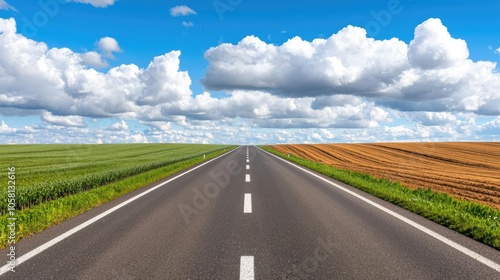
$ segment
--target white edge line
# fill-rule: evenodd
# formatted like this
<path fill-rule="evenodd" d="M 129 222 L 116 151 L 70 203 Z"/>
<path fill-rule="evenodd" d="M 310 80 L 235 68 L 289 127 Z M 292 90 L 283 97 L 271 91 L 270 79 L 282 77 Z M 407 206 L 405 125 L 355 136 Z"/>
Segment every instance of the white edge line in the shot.
<path fill-rule="evenodd" d="M 227 153 L 225 153 L 197 166 L 174 177 L 149 189 L 123 202 L 85 222 L 58 236 L 34 249 L 27 253 L 16 259 L 16 267 L 28 260 L 37 255 L 61 241 L 110 214 L 149 193 L 189 173 L 207 164 L 231 153 L 237 150 L 237 148 Z M 0 268 L 0 275 L 2 275 L 9 271 L 10 271 L 11 266 L 5 265 Z"/>
<path fill-rule="evenodd" d="M 421 231 L 459 251 L 472 258 L 497 271 L 500 272 L 500 264 L 497 263 L 465 247 L 443 236 L 438 233 L 419 224 L 401 215 L 378 204 L 358 194 L 324 178 L 308 170 L 293 163 L 287 161 L 277 156 L 266 151 L 261 149 L 263 151 L 274 157 L 287 163 L 302 171 L 319 179 L 361 200 L 398 219 Z"/>
<path fill-rule="evenodd" d="M 251 193 L 245 193 L 244 198 L 244 213 L 252 213 L 252 198 Z"/>
<path fill-rule="evenodd" d="M 252 256 L 241 256 L 240 263 L 240 280 L 254 280 L 254 257 Z"/>

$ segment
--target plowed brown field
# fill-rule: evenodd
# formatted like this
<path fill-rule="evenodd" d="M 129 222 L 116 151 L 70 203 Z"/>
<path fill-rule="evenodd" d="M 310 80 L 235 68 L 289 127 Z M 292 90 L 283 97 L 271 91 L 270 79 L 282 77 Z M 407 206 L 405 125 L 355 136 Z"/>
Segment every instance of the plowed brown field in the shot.
<path fill-rule="evenodd" d="M 307 159 L 331 165 L 337 168 L 365 173 L 399 182 L 411 188 L 428 188 L 440 192 L 445 192 L 455 197 L 478 202 L 500 209 L 500 143 L 392 143 L 388 144 L 329 144 L 307 145 L 276 145 L 271 147 L 283 153 L 289 153 Z"/>

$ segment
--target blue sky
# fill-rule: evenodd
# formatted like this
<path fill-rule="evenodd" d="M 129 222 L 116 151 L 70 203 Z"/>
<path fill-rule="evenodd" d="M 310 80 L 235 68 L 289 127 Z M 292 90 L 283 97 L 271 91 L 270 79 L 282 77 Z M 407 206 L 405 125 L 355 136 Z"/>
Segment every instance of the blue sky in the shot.
<path fill-rule="evenodd" d="M 0 0 L 0 43 L 4 42 L 0 63 L 0 143 L 191 142 L 279 143 L 284 142 L 338 142 L 500 140 L 500 80 L 497 64 L 500 59 L 500 22 L 496 19 L 500 9 L 498 1 L 483 1 L 479 4 L 468 1 L 387 0 L 329 1 L 256 1 L 242 0 L 190 1 L 82 0 L 78 1 L 52 0 L 30 1 Z M 9 38 L 6 29 L 14 24 L 17 28 Z M 26 63 L 16 63 L 14 59 L 26 58 Z"/>

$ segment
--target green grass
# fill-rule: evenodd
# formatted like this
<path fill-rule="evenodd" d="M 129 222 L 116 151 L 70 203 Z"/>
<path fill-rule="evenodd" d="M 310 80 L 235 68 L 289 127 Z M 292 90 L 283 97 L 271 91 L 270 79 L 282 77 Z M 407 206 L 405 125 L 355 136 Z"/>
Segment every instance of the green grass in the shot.
<path fill-rule="evenodd" d="M 8 162 L 2 161 L 2 168 L 7 169 L 7 165 L 16 167 L 17 197 L 25 194 L 24 189 L 31 189 L 41 186 L 47 186 L 47 180 L 52 177 L 39 172 L 31 172 L 27 169 L 31 166 L 37 166 L 36 161 L 45 163 L 47 173 L 51 174 L 60 170 L 64 173 L 64 177 L 54 173 L 55 182 L 59 182 L 63 186 L 68 182 L 76 182 L 80 179 L 97 178 L 120 171 L 119 167 L 130 172 L 113 177 L 108 181 L 104 180 L 86 189 L 80 189 L 76 192 L 68 193 L 52 199 L 42 200 L 20 207 L 16 208 L 15 216 L 17 220 L 17 240 L 38 232 L 99 205 L 192 166 L 215 157 L 235 148 L 235 146 L 203 145 L 156 144 L 154 145 L 101 145 L 90 145 L 87 154 L 79 158 L 72 158 L 72 162 L 67 162 L 66 165 L 84 167 L 97 165 L 103 168 L 88 168 L 89 176 L 77 169 L 64 167 L 63 164 L 59 164 L 72 149 L 74 145 L 51 145 L 25 146 L 23 150 L 16 146 L 0 146 L 0 151 L 7 151 L 10 158 Z M 6 246 L 8 239 L 8 227 L 0 227 L 0 247 Z M 49 161 L 44 157 L 39 155 L 36 151 L 52 151 L 58 156 Z M 27 174 L 39 174 L 37 181 L 31 178 L 25 180 L 20 179 Z M 0 224 L 8 225 L 8 215 L 4 214 L 0 216 Z M 141 150 L 149 151 L 150 160 L 142 155 Z M 32 182 L 31 186 L 23 185 L 19 182 Z M 7 197 L 5 187 L 2 196 Z M 206 159 L 201 155 L 206 151 Z M 25 153 L 24 157 L 16 153 Z M 54 189 L 43 189 L 49 192 Z M 50 158 L 51 153 L 45 154 Z M 60 194 L 64 193 L 55 189 Z M 13 148 L 10 152 L 7 148 Z M 38 189 L 35 193 L 41 193 Z"/>
<path fill-rule="evenodd" d="M 269 147 L 263 146 L 264 150 L 310 169 L 357 188 L 375 196 L 390 202 L 433 221 L 488 245 L 500 251 L 500 211 L 488 206 L 463 200 L 458 200 L 447 194 L 434 192 L 428 188 L 410 189 L 400 183 L 381 178 L 376 178 L 366 174 L 345 170 L 337 169 L 331 166 L 308 160 L 292 155 L 288 159 L 286 154 L 281 153 Z"/>

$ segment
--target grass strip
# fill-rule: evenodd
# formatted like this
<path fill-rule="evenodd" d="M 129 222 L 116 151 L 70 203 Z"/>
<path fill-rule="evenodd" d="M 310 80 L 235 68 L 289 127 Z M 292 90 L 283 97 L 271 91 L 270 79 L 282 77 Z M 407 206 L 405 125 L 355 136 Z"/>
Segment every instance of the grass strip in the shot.
<path fill-rule="evenodd" d="M 488 206 L 473 202 L 457 199 L 445 193 L 434 192 L 430 188 L 426 189 L 422 188 L 415 189 L 411 189 L 398 182 L 391 181 L 383 178 L 377 178 L 367 174 L 346 170 L 338 169 L 332 166 L 308 160 L 292 155 L 283 154 L 267 146 L 262 146 L 261 148 L 273 154 L 342 182 L 422 216 L 428 219 L 490 246 L 500 251 L 500 211 Z"/>
<path fill-rule="evenodd" d="M 27 209 L 17 211 L 15 215 L 17 226 L 16 242 L 21 239 L 46 229 L 61 222 L 128 193 L 155 182 L 193 166 L 216 157 L 227 151 L 220 150 L 207 154 L 205 160 L 202 157 L 194 158 L 145 172 L 104 186 L 93 188 L 93 189 L 46 202 Z M 0 228 L 0 248 L 7 247 L 9 229 L 5 226 Z M 8 225 L 8 215 L 2 215 L 0 218 L 0 225 Z M 235 148 L 230 146 L 229 151 Z"/>

